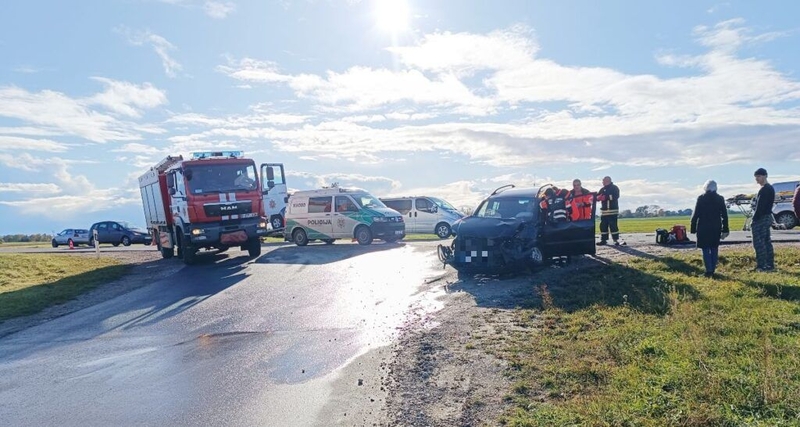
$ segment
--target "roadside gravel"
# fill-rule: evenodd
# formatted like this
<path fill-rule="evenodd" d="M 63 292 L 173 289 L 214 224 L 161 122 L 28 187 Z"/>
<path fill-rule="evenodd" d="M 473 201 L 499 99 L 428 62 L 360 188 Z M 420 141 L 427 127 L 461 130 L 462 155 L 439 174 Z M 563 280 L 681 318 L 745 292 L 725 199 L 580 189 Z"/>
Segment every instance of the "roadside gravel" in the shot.
<path fill-rule="evenodd" d="M 521 327 L 515 321 L 518 307 L 529 307 L 536 283 L 546 283 L 551 286 L 558 286 L 559 278 L 576 269 L 590 268 L 598 263 L 614 263 L 637 257 L 662 256 L 691 250 L 700 255 L 694 244 L 681 246 L 663 246 L 652 244 L 638 244 L 634 246 L 598 247 L 596 257 L 576 257 L 570 265 L 548 267 L 533 274 L 522 274 L 506 277 L 478 276 L 460 278 L 450 267 L 441 283 L 447 292 L 444 308 L 440 311 L 416 318 L 405 328 L 395 346 L 390 369 L 386 412 L 391 426 L 472 426 L 495 425 L 509 405 L 504 398 L 512 389 L 513 385 L 505 375 L 507 363 L 491 354 L 491 349 L 501 344 L 506 334 L 521 332 Z M 752 248 L 749 243 L 723 245 L 721 251 Z M 775 243 L 776 247 L 793 244 Z"/>

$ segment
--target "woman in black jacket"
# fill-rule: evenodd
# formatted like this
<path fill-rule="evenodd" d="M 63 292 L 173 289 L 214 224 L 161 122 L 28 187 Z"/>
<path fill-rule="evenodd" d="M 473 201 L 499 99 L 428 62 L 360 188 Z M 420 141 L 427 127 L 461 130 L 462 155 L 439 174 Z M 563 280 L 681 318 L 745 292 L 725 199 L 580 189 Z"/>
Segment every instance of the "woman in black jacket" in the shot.
<path fill-rule="evenodd" d="M 702 249 L 706 277 L 713 277 L 718 260 L 718 250 L 721 238 L 727 237 L 729 230 L 727 209 L 723 197 L 716 192 L 717 186 L 716 181 L 710 180 L 704 184 L 704 194 L 699 196 L 691 219 L 691 227 L 690 232 L 697 235 L 697 247 Z"/>

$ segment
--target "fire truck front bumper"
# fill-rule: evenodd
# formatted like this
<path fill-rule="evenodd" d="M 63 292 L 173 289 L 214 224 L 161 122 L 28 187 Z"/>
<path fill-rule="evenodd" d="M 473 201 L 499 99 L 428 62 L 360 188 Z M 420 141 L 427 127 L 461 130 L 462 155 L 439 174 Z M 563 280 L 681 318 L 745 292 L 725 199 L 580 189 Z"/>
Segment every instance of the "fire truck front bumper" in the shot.
<path fill-rule="evenodd" d="M 268 222 L 264 219 L 254 219 L 251 221 L 242 221 L 235 224 L 226 223 L 204 224 L 202 226 L 192 227 L 190 231 L 192 245 L 200 247 L 236 246 L 245 244 L 249 240 L 267 236 L 267 226 Z"/>

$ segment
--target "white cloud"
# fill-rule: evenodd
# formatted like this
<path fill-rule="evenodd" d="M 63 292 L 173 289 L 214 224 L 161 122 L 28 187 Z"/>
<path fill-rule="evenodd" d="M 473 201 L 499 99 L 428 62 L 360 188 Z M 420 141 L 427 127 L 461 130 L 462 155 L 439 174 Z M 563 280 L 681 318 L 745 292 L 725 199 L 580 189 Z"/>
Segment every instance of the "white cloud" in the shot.
<path fill-rule="evenodd" d="M 57 193 L 61 191 L 58 185 L 51 183 L 0 183 L 0 193 L 4 192 L 21 193 Z"/>
<path fill-rule="evenodd" d="M 236 7 L 234 3 L 229 2 L 211 1 L 210 0 L 205 2 L 204 7 L 203 7 L 206 14 L 211 17 L 217 19 L 223 19 L 236 10 Z"/>
<path fill-rule="evenodd" d="M 128 83 L 101 78 L 94 78 L 107 86 L 105 92 L 82 99 L 71 98 L 62 93 L 49 90 L 32 92 L 13 86 L 0 86 L 0 116 L 20 120 L 28 124 L 35 125 L 37 128 L 26 127 L 0 128 L 0 133 L 4 132 L 28 135 L 73 135 L 95 142 L 106 142 L 110 140 L 136 140 L 141 138 L 141 133 L 162 133 L 164 130 L 156 126 L 145 124 L 138 124 L 119 120 L 113 116 L 91 108 L 92 105 L 98 105 L 115 112 L 138 115 L 142 108 L 151 108 L 165 103 L 166 99 L 162 92 L 148 84 L 139 86 Z"/>
<path fill-rule="evenodd" d="M 0 134 L 0 151 L 38 151 L 63 152 L 69 149 L 67 145 L 48 139 L 34 139 L 4 135 Z"/>
<path fill-rule="evenodd" d="M 125 36 L 127 40 L 131 45 L 140 46 L 150 46 L 161 60 L 166 75 L 170 77 L 176 77 L 178 72 L 182 70 L 182 65 L 169 54 L 178 49 L 163 37 L 148 31 L 134 31 L 124 26 L 115 28 L 115 31 Z"/>
<path fill-rule="evenodd" d="M 86 100 L 88 105 L 101 105 L 117 113 L 131 117 L 141 117 L 141 108 L 150 109 L 167 103 L 167 99 L 166 94 L 149 83 L 145 83 L 141 85 L 99 77 L 93 77 L 92 79 L 103 83 L 107 87 L 104 91 L 93 96 Z"/>
<path fill-rule="evenodd" d="M 143 144 L 137 143 L 129 143 L 117 149 L 111 150 L 113 152 L 118 152 L 140 154 L 152 155 L 160 153 L 162 151 L 155 147 Z"/>
<path fill-rule="evenodd" d="M 217 71 L 227 75 L 232 78 L 242 81 L 257 83 L 281 83 L 290 81 L 293 77 L 281 73 L 276 63 L 269 61 L 263 61 L 250 58 L 243 58 L 237 62 L 231 58 L 228 58 L 228 65 L 220 65 L 216 67 Z"/>

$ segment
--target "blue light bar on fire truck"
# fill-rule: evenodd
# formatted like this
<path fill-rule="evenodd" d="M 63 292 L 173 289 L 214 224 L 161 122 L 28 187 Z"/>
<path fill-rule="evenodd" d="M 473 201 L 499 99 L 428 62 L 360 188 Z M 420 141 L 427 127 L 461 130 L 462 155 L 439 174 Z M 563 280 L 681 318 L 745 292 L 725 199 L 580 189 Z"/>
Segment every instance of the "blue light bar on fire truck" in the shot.
<path fill-rule="evenodd" d="M 217 158 L 239 158 L 243 156 L 243 151 L 217 151 L 213 152 L 209 151 L 207 152 L 192 152 L 192 160 L 206 159 Z"/>

